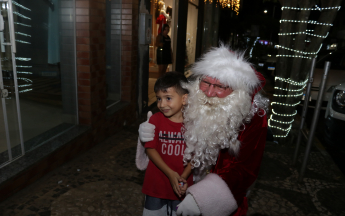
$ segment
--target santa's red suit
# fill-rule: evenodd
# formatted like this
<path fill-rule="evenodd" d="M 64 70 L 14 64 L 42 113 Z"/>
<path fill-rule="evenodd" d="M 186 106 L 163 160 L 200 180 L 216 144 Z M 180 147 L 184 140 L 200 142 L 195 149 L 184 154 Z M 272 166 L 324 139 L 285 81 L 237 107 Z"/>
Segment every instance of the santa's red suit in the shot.
<path fill-rule="evenodd" d="M 238 156 L 230 155 L 227 149 L 224 149 L 220 151 L 216 164 L 210 172 L 205 178 L 193 186 L 189 187 L 187 192 L 192 194 L 203 216 L 211 216 L 217 215 L 221 216 L 230 215 L 234 208 L 237 210 L 232 214 L 238 216 L 246 214 L 248 208 L 246 194 L 249 188 L 257 178 L 264 150 L 266 138 L 267 126 L 266 115 L 261 117 L 257 114 L 255 114 L 250 123 L 245 125 L 245 130 L 239 133 L 238 139 L 241 143 L 241 145 Z"/>
<path fill-rule="evenodd" d="M 265 84 L 265 79 L 261 74 L 255 71 L 251 65 L 244 57 L 244 53 L 231 51 L 227 46 L 221 44 L 220 47 L 212 49 L 203 56 L 200 61 L 196 62 L 191 70 L 194 76 L 200 80 L 206 79 L 202 77 L 207 77 L 218 80 L 215 84 L 220 83 L 224 86 L 229 86 L 233 91 L 227 98 L 236 92 L 241 92 L 242 96 L 238 98 L 240 104 L 249 102 L 249 106 L 244 109 L 242 121 L 246 123 L 238 131 L 236 141 L 236 135 L 232 134 L 235 139 L 220 138 L 225 133 L 220 133 L 221 130 L 226 131 L 232 128 L 219 127 L 214 130 L 220 122 L 210 125 L 207 123 L 212 121 L 212 117 L 208 121 L 200 120 L 195 115 L 203 116 L 200 118 L 206 118 L 213 113 L 217 113 L 221 112 L 220 110 L 207 113 L 207 110 L 212 110 L 212 104 L 208 106 L 201 103 L 200 106 L 205 110 L 197 114 L 193 114 L 196 108 L 187 107 L 184 112 L 185 118 L 184 122 L 186 127 L 185 138 L 187 146 L 185 153 L 184 160 L 197 164 L 194 169 L 203 169 L 202 163 L 213 164 L 210 169 L 208 174 L 195 184 L 187 189 L 187 195 L 192 195 L 199 209 L 202 216 L 211 216 L 246 215 L 248 207 L 246 195 L 250 186 L 254 183 L 257 178 L 264 150 L 267 130 L 267 121 L 266 112 L 269 101 L 258 93 Z M 199 103 L 192 99 L 197 97 L 205 103 L 212 103 L 213 98 L 222 103 L 221 95 L 208 93 L 212 86 L 209 83 L 209 88 L 205 90 L 200 87 L 203 92 L 209 99 L 204 99 L 200 95 L 199 90 L 193 91 L 192 87 L 186 86 L 190 93 L 188 98 L 195 103 Z M 180 205 L 183 209 L 177 211 L 178 214 L 187 215 L 198 215 L 193 213 L 184 213 L 193 208 L 193 202 L 186 201 Z M 220 150 L 217 159 L 212 159 L 212 155 L 206 153 L 215 149 Z M 208 140 L 202 134 L 206 133 L 211 130 L 215 131 L 211 133 L 212 140 Z M 231 114 L 222 113 L 224 119 L 228 119 L 232 122 Z M 203 158 L 197 154 L 204 154 Z M 203 123 L 206 126 L 198 126 Z M 248 94 L 249 98 L 244 99 Z M 250 97 L 252 102 L 250 107 Z M 233 113 L 238 112 L 233 109 Z M 202 146 L 208 146 L 207 149 Z M 226 143 L 225 148 L 223 143 Z M 211 80 L 206 78 L 207 81 Z"/>

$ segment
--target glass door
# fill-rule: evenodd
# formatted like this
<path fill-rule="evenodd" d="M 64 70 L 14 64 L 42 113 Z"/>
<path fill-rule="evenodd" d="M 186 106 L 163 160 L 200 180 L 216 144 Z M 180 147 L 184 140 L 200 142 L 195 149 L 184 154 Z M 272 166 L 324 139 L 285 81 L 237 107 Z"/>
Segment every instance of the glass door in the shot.
<path fill-rule="evenodd" d="M 0 11 L 1 16 L 0 17 L 0 102 L 1 100 L 0 109 L 0 167 L 4 166 L 24 154 L 24 146 L 22 133 L 19 101 L 18 82 L 16 66 L 16 58 L 15 56 L 16 50 L 12 4 L 12 0 L 2 0 L 0 3 L 1 4 Z"/>

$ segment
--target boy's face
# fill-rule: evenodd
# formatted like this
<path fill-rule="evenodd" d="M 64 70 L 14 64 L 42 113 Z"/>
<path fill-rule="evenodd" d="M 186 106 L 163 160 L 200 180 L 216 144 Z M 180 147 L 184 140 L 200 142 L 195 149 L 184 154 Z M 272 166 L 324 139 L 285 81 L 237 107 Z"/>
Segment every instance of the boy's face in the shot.
<path fill-rule="evenodd" d="M 169 118 L 173 117 L 177 114 L 182 114 L 182 107 L 186 104 L 187 94 L 186 94 L 182 96 L 180 95 L 176 92 L 174 87 L 171 87 L 166 90 L 166 92 L 160 91 L 156 93 L 157 102 L 157 106 L 164 115 Z"/>

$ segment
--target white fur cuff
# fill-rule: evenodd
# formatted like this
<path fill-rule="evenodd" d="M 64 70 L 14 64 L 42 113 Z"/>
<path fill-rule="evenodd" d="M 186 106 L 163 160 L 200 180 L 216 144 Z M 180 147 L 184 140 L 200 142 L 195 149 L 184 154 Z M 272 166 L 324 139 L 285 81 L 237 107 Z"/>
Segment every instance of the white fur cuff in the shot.
<path fill-rule="evenodd" d="M 192 194 L 195 200 L 198 205 L 203 216 L 228 216 L 238 208 L 237 202 L 231 192 L 224 180 L 216 174 L 210 173 L 205 178 L 196 184 L 188 188 L 187 193 Z"/>
<path fill-rule="evenodd" d="M 141 142 L 139 138 L 138 137 L 138 141 L 136 155 L 136 160 L 135 160 L 137 168 L 140 170 L 146 170 L 147 167 L 149 162 L 149 159 L 146 153 L 145 152 L 145 148 Z"/>

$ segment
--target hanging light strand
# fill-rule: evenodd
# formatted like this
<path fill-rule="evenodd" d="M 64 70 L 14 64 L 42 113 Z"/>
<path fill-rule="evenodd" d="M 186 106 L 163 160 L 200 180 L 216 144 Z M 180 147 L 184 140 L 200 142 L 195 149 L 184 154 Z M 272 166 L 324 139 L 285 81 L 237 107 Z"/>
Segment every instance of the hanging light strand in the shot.
<path fill-rule="evenodd" d="M 286 7 L 284 6 L 280 9 L 282 10 L 286 9 L 291 10 L 301 10 L 299 11 L 308 10 L 312 11 L 315 10 L 321 11 L 324 10 L 332 10 L 337 9 L 339 11 L 341 7 L 342 6 L 330 7 L 321 8 L 316 5 L 315 4 L 316 8 L 304 8 L 290 7 Z"/>
<path fill-rule="evenodd" d="M 31 27 L 33 26 L 25 24 L 18 22 L 14 22 L 14 24 L 21 25 L 27 27 Z"/>
<path fill-rule="evenodd" d="M 30 11 L 32 10 L 20 4 L 15 1 L 12 0 L 12 4 L 13 4 L 26 10 Z"/>
<path fill-rule="evenodd" d="M 306 52 L 299 50 L 292 49 L 284 46 L 278 45 L 276 46 L 290 51 L 291 51 L 299 53 L 306 55 L 314 55 L 318 54 L 318 53 L 322 46 L 322 44 L 321 44 L 318 50 L 319 51 L 313 52 Z"/>
<path fill-rule="evenodd" d="M 327 34 L 325 36 L 313 34 L 306 32 L 297 32 L 293 33 L 278 33 L 279 36 L 287 36 L 292 35 L 305 34 L 311 36 L 323 38 L 326 38 L 329 34 L 329 32 L 327 32 Z"/>
<path fill-rule="evenodd" d="M 308 79 L 304 80 L 306 81 L 301 82 L 293 81 L 292 79 L 288 78 L 288 79 L 276 76 L 275 78 L 275 82 L 277 80 L 288 83 L 293 85 L 297 85 L 301 86 L 305 85 L 308 81 Z"/>
<path fill-rule="evenodd" d="M 222 8 L 228 7 L 229 8 L 235 12 L 237 16 L 239 14 L 240 4 L 240 0 L 215 0 L 218 4 L 222 6 Z M 204 0 L 205 3 L 209 2 L 210 4 L 214 1 L 212 0 Z"/>
<path fill-rule="evenodd" d="M 284 135 L 272 135 L 278 138 L 283 138 L 287 137 L 292 127 L 292 122 L 295 120 L 287 121 L 282 121 L 274 119 L 273 118 L 274 115 L 282 117 L 294 117 L 297 113 L 297 109 L 291 114 L 286 114 L 278 113 L 272 108 L 272 113 L 268 121 L 268 125 L 273 128 L 286 132 Z M 296 94 L 274 94 L 275 97 L 295 97 L 297 98 L 303 95 L 303 90 L 308 82 L 308 78 L 304 81 L 300 82 L 295 81 L 289 78 L 288 79 L 276 76 L 274 81 L 279 81 L 287 83 L 291 85 L 298 86 L 298 89 L 291 89 L 276 87 L 274 88 L 282 91 L 291 92 L 296 92 Z M 300 50 L 298 50 L 280 45 L 276 46 L 280 48 L 296 53 L 291 55 L 276 55 L 276 57 L 293 58 L 300 58 L 311 59 L 313 58 L 305 55 L 317 55 L 322 47 L 322 43 L 319 48 L 316 52 L 307 52 Z M 320 11 L 327 10 L 340 10 L 341 6 L 332 7 L 328 7 L 322 8 L 315 4 L 315 7 L 309 8 L 287 7 L 283 6 L 280 10 L 296 10 L 303 11 L 307 10 L 312 11 L 316 10 Z M 326 35 L 321 35 L 310 33 L 315 30 L 309 29 L 304 30 L 306 31 L 296 32 L 278 33 L 279 36 L 288 36 L 304 34 L 309 36 L 323 38 L 327 38 L 329 32 L 326 33 Z M 278 22 L 282 23 L 286 22 L 295 23 L 303 23 L 307 24 L 329 26 L 333 26 L 333 23 L 322 23 L 317 21 L 311 20 L 287 20 L 283 19 Z M 294 107 L 301 103 L 301 100 L 296 103 L 288 103 L 272 102 L 271 105 Z M 288 129 L 272 125 L 273 121 L 276 124 L 289 125 Z"/>
<path fill-rule="evenodd" d="M 14 14 L 25 19 L 31 20 L 32 19 L 18 12 L 14 11 L 13 14 Z"/>
<path fill-rule="evenodd" d="M 305 86 L 301 86 L 303 87 L 299 89 L 291 89 L 276 87 L 273 88 L 276 89 L 284 91 L 288 91 L 295 92 L 302 91 L 305 87 L 307 85 L 303 85 Z"/>
<path fill-rule="evenodd" d="M 272 106 L 276 104 L 276 105 L 289 106 L 296 106 L 300 104 L 301 102 L 300 101 L 298 102 L 293 104 L 289 104 L 277 102 L 271 102 L 271 104 Z"/>
<path fill-rule="evenodd" d="M 333 25 L 332 23 L 320 23 L 316 21 L 312 20 L 281 20 L 279 21 L 280 23 L 285 22 L 300 23 L 314 24 L 317 25 L 334 26 Z"/>
<path fill-rule="evenodd" d="M 284 121 L 277 120 L 273 119 L 273 115 L 271 114 L 269 119 L 272 121 L 277 122 L 283 124 L 292 124 L 294 121 L 294 119 L 288 122 Z"/>

